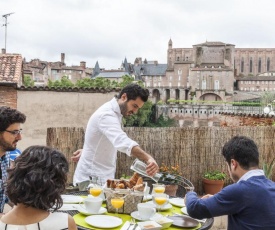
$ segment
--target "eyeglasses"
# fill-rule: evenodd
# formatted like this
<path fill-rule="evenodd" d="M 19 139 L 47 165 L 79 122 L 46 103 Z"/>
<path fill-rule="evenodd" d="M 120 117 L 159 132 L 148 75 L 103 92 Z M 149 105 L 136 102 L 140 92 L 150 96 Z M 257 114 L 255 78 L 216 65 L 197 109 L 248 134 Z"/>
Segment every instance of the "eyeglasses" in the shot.
<path fill-rule="evenodd" d="M 22 134 L 22 129 L 18 130 L 12 130 L 14 131 L 5 130 L 5 131 L 10 133 L 15 136 L 19 136 L 17 135 Z"/>

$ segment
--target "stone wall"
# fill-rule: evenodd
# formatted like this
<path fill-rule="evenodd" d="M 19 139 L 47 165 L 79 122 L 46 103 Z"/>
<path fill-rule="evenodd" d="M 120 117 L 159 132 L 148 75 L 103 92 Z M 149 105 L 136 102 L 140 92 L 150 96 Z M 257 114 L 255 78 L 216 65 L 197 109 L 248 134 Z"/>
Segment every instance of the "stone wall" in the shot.
<path fill-rule="evenodd" d="M 88 120 L 95 110 L 103 104 L 113 98 L 116 92 L 102 93 L 91 93 L 69 92 L 45 91 L 22 91 L 20 90 L 16 93 L 18 94 L 17 109 L 27 115 L 27 119 L 23 127 L 23 139 L 18 143 L 18 147 L 22 150 L 31 145 L 38 144 L 46 145 L 46 136 L 47 128 L 52 127 L 86 127 Z"/>

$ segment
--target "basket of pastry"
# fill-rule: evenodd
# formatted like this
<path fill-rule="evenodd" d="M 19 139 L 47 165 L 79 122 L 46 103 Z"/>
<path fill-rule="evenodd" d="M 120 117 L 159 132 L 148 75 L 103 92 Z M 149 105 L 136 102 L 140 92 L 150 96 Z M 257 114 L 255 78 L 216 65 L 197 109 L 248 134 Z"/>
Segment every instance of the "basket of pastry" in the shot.
<path fill-rule="evenodd" d="M 137 173 L 135 172 L 132 177 L 128 180 L 124 179 L 109 179 L 105 185 L 104 191 L 106 198 L 106 204 L 108 212 L 112 212 L 114 213 L 116 212 L 116 208 L 112 206 L 112 199 L 116 198 L 120 198 L 124 200 L 124 204 L 122 207 L 118 208 L 118 213 L 122 213 L 129 214 L 132 212 L 137 210 L 137 204 L 142 202 L 143 201 L 144 191 L 146 191 L 147 183 L 143 181 L 142 177 Z"/>

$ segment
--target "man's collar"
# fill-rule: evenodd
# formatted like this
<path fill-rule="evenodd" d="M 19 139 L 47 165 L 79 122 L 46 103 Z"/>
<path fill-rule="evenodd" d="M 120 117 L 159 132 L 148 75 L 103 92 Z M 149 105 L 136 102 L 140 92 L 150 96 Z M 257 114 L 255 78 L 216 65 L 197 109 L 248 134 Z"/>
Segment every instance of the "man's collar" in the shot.
<path fill-rule="evenodd" d="M 243 175 L 238 181 L 237 183 L 243 180 L 245 180 L 245 181 L 254 176 L 264 176 L 264 171 L 260 169 L 253 169 L 255 170 L 250 170 Z"/>

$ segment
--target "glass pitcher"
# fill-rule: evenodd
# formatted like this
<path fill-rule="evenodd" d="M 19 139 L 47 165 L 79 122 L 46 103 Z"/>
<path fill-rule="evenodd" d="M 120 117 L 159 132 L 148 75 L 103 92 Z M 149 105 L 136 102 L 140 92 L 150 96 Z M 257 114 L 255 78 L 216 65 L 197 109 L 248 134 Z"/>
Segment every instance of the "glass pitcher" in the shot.
<path fill-rule="evenodd" d="M 157 183 L 161 177 L 162 175 L 163 174 L 157 173 L 153 176 L 149 176 L 146 172 L 146 169 L 147 165 L 143 162 L 137 159 L 135 159 L 135 160 L 132 164 L 130 168 L 132 170 L 146 177 L 148 177 L 155 181 Z"/>

